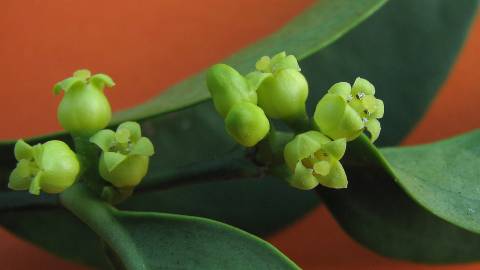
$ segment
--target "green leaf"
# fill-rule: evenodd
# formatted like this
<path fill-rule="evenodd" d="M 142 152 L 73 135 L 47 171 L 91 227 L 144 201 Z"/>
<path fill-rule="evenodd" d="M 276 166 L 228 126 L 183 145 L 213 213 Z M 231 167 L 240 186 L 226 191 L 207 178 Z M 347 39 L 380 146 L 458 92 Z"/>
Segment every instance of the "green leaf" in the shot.
<path fill-rule="evenodd" d="M 479 168 L 480 162 L 480 130 L 468 134 L 431 144 L 413 147 L 391 148 L 381 151 L 390 163 L 399 183 L 410 196 L 421 205 L 436 215 L 456 225 L 473 232 L 480 233 L 480 172 Z"/>
<path fill-rule="evenodd" d="M 166 269 L 170 268 L 193 269 L 299 269 L 295 264 L 270 244 L 250 234 L 225 224 L 204 218 L 158 213 L 119 211 L 97 198 L 86 186 L 79 184 L 69 189 L 61 195 L 61 200 L 64 205 L 91 228 L 108 246 L 125 269 L 133 270 L 138 269 Z"/>
<path fill-rule="evenodd" d="M 391 148 L 383 150 L 385 158 L 375 149 L 364 136 L 352 142 L 349 146 L 343 162 L 350 180 L 348 189 L 340 191 L 318 188 L 320 195 L 342 227 L 355 239 L 369 248 L 383 255 L 408 260 L 433 263 L 451 263 L 475 261 L 480 259 L 480 235 L 472 232 L 480 232 L 479 201 L 480 187 L 478 165 L 480 161 L 479 131 L 466 135 L 426 146 Z"/>
<path fill-rule="evenodd" d="M 385 102 L 385 117 L 381 120 L 382 128 L 377 145 L 394 145 L 399 143 L 415 126 L 427 110 L 429 105 L 446 78 L 458 54 L 478 7 L 478 0 L 453 1 L 449 0 L 426 1 L 406 0 L 392 0 L 367 20 L 330 46 L 303 60 L 300 64 L 312 90 L 307 104 L 312 113 L 317 102 L 334 83 L 341 81 L 352 81 L 359 76 L 367 79 L 375 85 L 377 97 Z"/>

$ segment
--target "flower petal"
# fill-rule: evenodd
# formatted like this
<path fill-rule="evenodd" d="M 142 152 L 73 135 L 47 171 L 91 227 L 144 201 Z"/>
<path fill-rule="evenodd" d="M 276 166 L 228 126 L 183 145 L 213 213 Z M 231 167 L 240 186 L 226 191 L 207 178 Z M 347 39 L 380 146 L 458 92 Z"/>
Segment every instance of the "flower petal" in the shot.
<path fill-rule="evenodd" d="M 295 171 L 293 175 L 288 181 L 290 185 L 296 188 L 304 190 L 309 190 L 314 188 L 319 184 L 317 180 L 318 179 L 313 176 L 313 170 L 307 168 L 303 166 L 301 162 L 298 162 L 295 168 Z"/>
<path fill-rule="evenodd" d="M 326 161 L 327 160 L 323 160 L 315 163 L 313 167 L 315 173 L 320 175 L 325 176 L 329 174 L 331 167 L 330 162 Z"/>
<path fill-rule="evenodd" d="M 266 79 L 273 76 L 271 73 L 267 73 L 256 71 L 250 73 L 245 76 L 246 79 L 248 84 L 251 91 L 256 91 L 265 79 Z"/>
<path fill-rule="evenodd" d="M 154 153 L 154 147 L 152 143 L 149 139 L 145 137 L 141 137 L 136 143 L 133 147 L 129 154 L 132 155 L 152 156 Z"/>
<path fill-rule="evenodd" d="M 131 121 L 127 121 L 119 125 L 118 129 L 117 127 L 117 132 L 122 129 L 125 129 L 129 131 L 130 137 L 129 137 L 131 141 L 135 142 L 141 138 L 141 128 L 139 123 Z"/>
<path fill-rule="evenodd" d="M 330 163 L 331 167 L 328 175 L 325 176 L 321 176 L 317 177 L 319 183 L 326 187 L 338 189 L 345 188 L 348 186 L 348 182 L 347 177 L 343 168 L 340 162 L 335 160 Z"/>
<path fill-rule="evenodd" d="M 84 81 L 90 77 L 91 76 L 91 72 L 87 69 L 80 69 L 82 70 L 78 70 L 73 73 L 73 77 L 77 78 Z"/>
<path fill-rule="evenodd" d="M 41 190 L 41 179 L 43 175 L 42 171 L 38 172 L 34 178 L 30 183 L 29 189 L 29 193 L 33 194 L 34 195 L 39 195 Z"/>
<path fill-rule="evenodd" d="M 116 84 L 115 83 L 111 77 L 105 74 L 96 74 L 90 78 L 90 81 L 92 85 L 99 89 L 103 89 L 105 86 L 108 87 L 112 87 Z"/>
<path fill-rule="evenodd" d="M 19 161 L 22 159 L 30 159 L 33 157 L 33 153 L 32 146 L 31 146 L 23 140 L 21 139 L 17 141 L 14 148 L 14 154 L 17 161 Z"/>
<path fill-rule="evenodd" d="M 120 164 L 127 158 L 127 156 L 119 153 L 113 152 L 104 152 L 103 154 L 103 158 L 107 169 L 110 173 L 111 172 Z"/>
<path fill-rule="evenodd" d="M 349 83 L 345 82 L 337 82 L 339 83 L 335 83 L 328 91 L 328 93 L 340 95 L 346 101 L 350 100 L 351 98 L 351 86 Z"/>
<path fill-rule="evenodd" d="M 372 113 L 372 117 L 376 118 L 378 119 L 383 117 L 384 113 L 384 104 L 382 100 L 378 99 L 376 99 L 376 110 Z"/>
<path fill-rule="evenodd" d="M 356 95 L 359 93 L 363 93 L 367 95 L 374 95 L 375 93 L 375 88 L 372 83 L 371 84 L 368 80 L 358 77 L 357 77 L 352 87 L 352 95 Z"/>
<path fill-rule="evenodd" d="M 29 188 L 31 180 L 29 176 L 29 172 L 28 168 L 24 167 L 17 166 L 11 173 L 9 177 L 8 187 L 13 190 L 26 190 Z"/>
<path fill-rule="evenodd" d="M 346 141 L 345 137 L 340 139 L 334 140 L 325 144 L 322 146 L 323 150 L 333 157 L 334 159 L 339 160 L 342 158 L 346 150 Z"/>
<path fill-rule="evenodd" d="M 105 152 L 108 152 L 113 145 L 115 144 L 115 134 L 116 133 L 111 130 L 106 129 L 98 132 L 89 139 L 90 142 L 95 144 Z"/>
<path fill-rule="evenodd" d="M 381 126 L 379 121 L 376 119 L 369 119 L 366 123 L 365 125 L 368 132 L 370 133 L 371 137 L 370 139 L 372 143 L 378 138 L 381 130 Z"/>

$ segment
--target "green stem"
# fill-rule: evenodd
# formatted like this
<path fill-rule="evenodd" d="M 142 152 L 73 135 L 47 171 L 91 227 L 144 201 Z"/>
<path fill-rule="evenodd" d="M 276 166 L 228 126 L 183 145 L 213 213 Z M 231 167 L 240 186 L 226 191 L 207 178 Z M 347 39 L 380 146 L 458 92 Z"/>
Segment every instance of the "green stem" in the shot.
<path fill-rule="evenodd" d="M 100 151 L 96 145 L 90 142 L 88 137 L 74 136 L 73 137 L 76 152 L 81 164 L 81 168 L 82 168 L 79 179 L 83 179 L 91 189 L 95 191 L 97 194 L 101 194 L 102 190 L 105 185 L 103 180 L 99 175 L 98 168 L 98 164 Z"/>
<path fill-rule="evenodd" d="M 120 224 L 116 219 L 117 209 L 103 201 L 82 183 L 78 183 L 68 189 L 60 195 L 60 202 L 70 211 L 93 230 L 112 250 L 122 262 L 126 269 L 133 270 L 141 270 L 146 269 L 145 263 L 141 263 L 142 257 L 137 247 L 134 242 L 130 240 L 131 236 Z"/>
<path fill-rule="evenodd" d="M 302 133 L 307 131 L 311 129 L 311 126 L 309 118 L 304 110 L 303 112 L 289 119 L 286 119 L 285 122 L 295 133 Z"/>

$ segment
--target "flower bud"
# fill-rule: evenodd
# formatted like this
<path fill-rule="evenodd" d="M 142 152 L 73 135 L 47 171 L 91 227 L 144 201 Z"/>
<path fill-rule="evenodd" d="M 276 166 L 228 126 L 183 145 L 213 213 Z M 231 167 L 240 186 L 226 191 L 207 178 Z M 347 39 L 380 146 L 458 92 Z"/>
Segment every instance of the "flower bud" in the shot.
<path fill-rule="evenodd" d="M 141 129 L 139 124 L 135 122 L 124 122 L 117 128 L 116 132 L 106 129 L 98 132 L 90 138 L 90 142 L 95 144 L 103 150 L 99 162 L 99 171 L 102 178 L 111 183 L 118 188 L 134 187 L 139 184 L 148 171 L 149 159 L 154 153 L 154 149 L 153 145 L 149 139 L 141 136 Z"/>
<path fill-rule="evenodd" d="M 10 175 L 9 180 L 8 187 L 14 190 L 28 190 L 32 194 L 39 195 L 41 190 L 48 193 L 59 193 L 63 191 L 74 183 L 80 171 L 80 164 L 74 152 L 70 149 L 68 145 L 61 141 L 55 140 L 49 141 L 43 144 L 39 144 L 31 146 L 22 140 L 18 140 L 15 146 L 15 156 L 18 162 L 16 167 Z"/>
<path fill-rule="evenodd" d="M 241 102 L 250 102 L 256 105 L 257 101 L 257 94 L 250 86 L 246 78 L 231 67 L 225 64 L 216 64 L 207 71 L 207 86 L 212 97 L 215 108 L 224 119 L 233 106 Z"/>
<path fill-rule="evenodd" d="M 317 128 L 323 133 L 333 139 L 346 138 L 349 142 L 357 137 L 366 129 L 371 135 L 371 142 L 375 141 L 378 137 L 381 129 L 380 124 L 377 118 L 382 118 L 384 109 L 383 101 L 379 100 L 374 97 L 375 89 L 373 85 L 365 79 L 357 78 L 352 88 L 349 84 L 345 82 L 336 83 L 329 89 L 327 94 L 318 102 L 314 115 L 314 122 Z"/>
<path fill-rule="evenodd" d="M 104 87 L 111 87 L 115 85 L 112 79 L 108 76 L 104 74 L 97 74 L 90 77 L 90 71 L 86 70 L 79 70 L 74 73 L 72 77 L 66 79 L 56 84 L 54 88 L 55 94 L 59 94 L 62 89 L 65 94 L 58 108 L 57 115 L 59 121 L 64 129 L 75 135 L 84 136 L 89 136 L 106 127 L 110 121 L 111 117 L 111 108 L 108 100 L 103 93 Z"/>
<path fill-rule="evenodd" d="M 257 62 L 256 67 L 259 71 L 272 74 L 271 76 L 265 79 L 257 89 L 258 101 L 258 105 L 265 111 L 266 115 L 272 118 L 288 121 L 293 121 L 297 119 L 302 119 L 306 117 L 305 103 L 308 96 L 308 83 L 300 71 L 296 58 L 292 55 L 287 56 L 284 51 L 276 55 L 271 59 L 265 56 Z"/>
<path fill-rule="evenodd" d="M 254 146 L 268 134 L 270 127 L 269 121 L 262 109 L 251 103 L 243 102 L 233 106 L 225 119 L 225 124 L 227 132 L 240 144 L 246 147 Z"/>
<path fill-rule="evenodd" d="M 287 181 L 294 187 L 305 190 L 313 189 L 319 184 L 332 188 L 346 188 L 348 184 L 347 178 L 343 168 L 339 160 L 343 157 L 346 147 L 346 139 L 339 139 L 333 141 L 318 131 L 308 131 L 297 136 L 285 146 L 284 153 L 285 163 L 293 175 Z"/>

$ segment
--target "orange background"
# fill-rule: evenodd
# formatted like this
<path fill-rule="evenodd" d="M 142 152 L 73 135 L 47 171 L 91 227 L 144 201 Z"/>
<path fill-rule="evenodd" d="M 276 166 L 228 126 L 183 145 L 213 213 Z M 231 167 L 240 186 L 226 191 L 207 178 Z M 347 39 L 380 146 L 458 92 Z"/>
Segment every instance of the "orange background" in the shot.
<path fill-rule="evenodd" d="M 115 88 L 107 91 L 115 110 L 125 109 L 148 99 L 174 83 L 216 62 L 278 28 L 310 4 L 311 0 L 232 1 L 210 0 L 190 2 L 170 0 L 118 1 L 76 1 L 72 0 L 54 1 L 1 1 L 0 34 L 0 76 L 1 80 L 0 101 L 2 129 L 0 139 L 24 137 L 60 130 L 54 114 L 60 97 L 54 97 L 50 89 L 55 82 L 68 76 L 76 69 L 86 67 L 95 72 L 105 72 L 112 76 L 118 84 Z M 442 269 L 454 270 L 480 269 L 480 264 L 440 266 L 428 266 L 390 260 L 379 256 L 358 245 L 343 232 L 324 208 L 320 207 L 289 228 L 268 239 L 305 269 Z M 480 19 L 477 19 L 464 48 L 448 79 L 425 117 L 404 143 L 413 144 L 444 138 L 479 127 L 480 114 L 477 110 L 480 94 L 478 83 L 480 56 Z M 14 237 L 0 228 L 0 260 L 3 269 L 87 269 L 65 261 Z"/>

